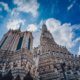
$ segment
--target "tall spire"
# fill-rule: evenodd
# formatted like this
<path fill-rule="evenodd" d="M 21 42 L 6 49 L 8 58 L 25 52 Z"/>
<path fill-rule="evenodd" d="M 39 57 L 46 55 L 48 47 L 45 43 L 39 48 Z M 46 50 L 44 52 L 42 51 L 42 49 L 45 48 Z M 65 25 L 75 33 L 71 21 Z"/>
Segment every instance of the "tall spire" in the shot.
<path fill-rule="evenodd" d="M 45 21 L 42 26 L 42 31 L 47 31 L 47 27 L 45 23 Z"/>
<path fill-rule="evenodd" d="M 47 30 L 47 27 L 45 23 L 43 23 L 42 28 L 42 32 L 40 38 L 40 44 L 42 52 L 47 52 L 45 51 L 51 50 L 51 51 L 55 49 L 56 48 L 51 48 L 53 47 L 50 47 L 55 45 L 56 47 L 56 44 L 52 35 L 50 32 L 50 31 Z"/>

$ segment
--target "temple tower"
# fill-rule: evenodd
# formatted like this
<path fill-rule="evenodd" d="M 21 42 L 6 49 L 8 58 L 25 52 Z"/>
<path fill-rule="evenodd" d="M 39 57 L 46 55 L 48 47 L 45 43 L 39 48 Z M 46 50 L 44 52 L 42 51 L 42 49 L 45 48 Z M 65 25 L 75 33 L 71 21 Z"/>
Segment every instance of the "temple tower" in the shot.
<path fill-rule="evenodd" d="M 9 30 L 3 37 L 0 43 L 0 48 L 3 50 L 15 51 L 20 49 L 23 48 L 27 48 L 28 50 L 32 50 L 33 42 L 33 40 L 32 33 L 28 31 L 22 32 L 21 33 L 20 29 L 16 29 L 18 30 Z"/>
<path fill-rule="evenodd" d="M 46 24 L 43 24 L 42 27 L 42 31 L 40 39 L 40 47 L 38 47 L 37 52 L 38 55 L 39 53 L 39 61 L 38 65 L 39 71 L 40 80 L 62 80 L 63 76 L 62 73 L 59 73 L 62 71 L 61 67 L 61 63 L 62 65 L 65 61 L 66 65 L 71 66 L 72 66 L 72 56 L 66 48 L 64 47 L 59 46 L 54 40 L 53 36 L 52 35 L 48 30 Z"/>
<path fill-rule="evenodd" d="M 46 52 L 52 50 L 53 50 L 52 46 L 57 46 L 57 45 L 54 40 L 51 33 L 47 30 L 47 27 L 44 23 L 42 26 L 42 31 L 40 39 L 40 45 L 42 52 Z"/>
<path fill-rule="evenodd" d="M 13 77 L 13 78 L 12 80 L 34 80 L 32 79 L 36 80 L 36 73 L 37 75 L 36 71 L 37 71 L 35 64 L 35 61 L 33 59 L 32 46 L 33 48 L 33 39 L 32 32 L 27 31 L 21 32 L 20 28 L 16 30 L 9 30 L 3 37 L 0 43 L 0 63 L 1 61 L 0 66 L 0 71 L 4 79 L 6 75 L 7 76 L 8 76 L 8 72 L 11 71 L 11 73 Z M 5 80 L 7 80 L 6 78 Z"/>

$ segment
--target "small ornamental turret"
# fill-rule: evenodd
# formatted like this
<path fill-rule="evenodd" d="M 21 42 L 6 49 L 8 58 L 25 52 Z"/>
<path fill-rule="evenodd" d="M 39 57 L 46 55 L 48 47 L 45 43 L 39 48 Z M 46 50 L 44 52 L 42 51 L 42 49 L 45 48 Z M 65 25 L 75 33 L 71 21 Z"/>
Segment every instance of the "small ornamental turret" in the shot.
<path fill-rule="evenodd" d="M 42 28 L 42 32 L 47 31 L 47 27 L 45 23 L 43 23 Z"/>

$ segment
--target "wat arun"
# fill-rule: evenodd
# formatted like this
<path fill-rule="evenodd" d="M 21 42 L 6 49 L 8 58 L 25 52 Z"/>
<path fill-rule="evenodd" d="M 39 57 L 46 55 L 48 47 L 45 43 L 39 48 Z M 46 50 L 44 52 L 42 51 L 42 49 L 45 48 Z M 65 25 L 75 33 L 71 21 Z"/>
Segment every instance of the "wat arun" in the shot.
<path fill-rule="evenodd" d="M 37 47 L 33 48 L 33 37 L 32 32 L 28 31 L 21 32 L 21 30 L 19 29 L 14 30 L 10 30 L 5 34 L 4 35 L 0 42 L 0 80 L 80 80 L 80 58 L 79 56 L 75 56 L 71 53 L 70 53 L 66 47 L 58 45 L 55 41 L 54 38 L 50 32 L 47 28 L 46 24 L 44 23 L 43 23 L 41 31 L 40 41 L 40 45 Z M 36 37 L 35 35 L 34 39 Z"/>

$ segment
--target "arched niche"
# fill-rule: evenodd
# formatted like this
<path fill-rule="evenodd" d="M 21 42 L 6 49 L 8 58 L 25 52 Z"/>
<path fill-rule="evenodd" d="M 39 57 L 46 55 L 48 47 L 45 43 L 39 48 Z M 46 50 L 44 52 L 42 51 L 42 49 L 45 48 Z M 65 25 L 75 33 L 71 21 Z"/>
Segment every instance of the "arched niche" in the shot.
<path fill-rule="evenodd" d="M 33 78 L 30 73 L 29 71 L 26 76 L 25 76 L 23 80 L 33 80 Z"/>
<path fill-rule="evenodd" d="M 16 76 L 15 80 L 21 80 L 20 76 L 18 74 L 17 77 Z"/>

